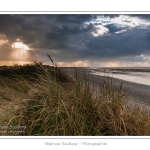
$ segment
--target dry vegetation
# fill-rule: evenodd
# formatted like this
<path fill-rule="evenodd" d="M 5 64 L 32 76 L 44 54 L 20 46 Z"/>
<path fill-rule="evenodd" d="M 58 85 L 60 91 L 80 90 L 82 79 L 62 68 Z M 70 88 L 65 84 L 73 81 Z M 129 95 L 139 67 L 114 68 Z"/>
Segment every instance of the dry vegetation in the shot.
<path fill-rule="evenodd" d="M 100 136 L 111 135 L 139 135 L 150 135 L 150 117 L 148 112 L 140 108 L 130 109 L 127 104 L 127 99 L 125 95 L 122 91 L 122 84 L 117 91 L 115 90 L 111 80 L 110 81 L 106 80 L 100 81 L 99 87 L 95 87 L 92 80 L 89 75 L 89 74 L 83 71 L 82 73 L 75 69 L 74 78 L 70 78 L 58 69 L 57 66 L 51 68 L 52 72 L 51 73 L 47 67 L 46 68 L 40 63 L 35 63 L 36 67 L 38 67 L 38 71 L 36 73 L 36 77 L 30 77 L 33 79 L 27 79 L 21 76 L 16 75 L 10 79 L 7 77 L 1 77 L 0 80 L 0 125 L 3 126 L 13 125 L 14 126 L 26 126 L 25 133 L 23 134 L 6 134 L 0 133 L 2 135 L 49 135 L 57 136 L 66 135 L 80 136 L 85 135 L 96 135 Z"/>

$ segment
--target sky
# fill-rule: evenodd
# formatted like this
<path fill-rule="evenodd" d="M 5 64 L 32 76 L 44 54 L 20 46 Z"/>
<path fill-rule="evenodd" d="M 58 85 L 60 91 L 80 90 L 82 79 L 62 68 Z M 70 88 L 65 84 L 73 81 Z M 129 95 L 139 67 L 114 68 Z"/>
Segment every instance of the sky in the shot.
<path fill-rule="evenodd" d="M 46 14 L 48 15 L 40 14 L 23 15 L 19 14 L 7 14 L 9 15 L 0 14 L 0 65 L 5 65 L 22 64 L 31 62 L 37 59 L 50 65 L 50 61 L 46 54 L 49 54 L 58 66 L 73 66 L 96 67 L 150 67 L 150 14 L 81 14 Z"/>

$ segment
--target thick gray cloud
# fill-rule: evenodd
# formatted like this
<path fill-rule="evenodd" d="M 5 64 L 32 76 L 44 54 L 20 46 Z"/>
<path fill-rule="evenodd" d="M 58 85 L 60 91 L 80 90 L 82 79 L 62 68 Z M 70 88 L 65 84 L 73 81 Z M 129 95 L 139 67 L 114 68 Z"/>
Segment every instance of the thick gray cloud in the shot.
<path fill-rule="evenodd" d="M 91 49 L 91 50 L 95 56 L 102 57 L 111 57 L 126 56 L 135 55 L 139 55 L 143 53 L 150 53 L 150 43 L 147 41 L 150 40 L 149 32 L 146 31 L 148 30 L 143 29 L 137 30 L 139 29 L 131 29 L 127 32 L 119 34 L 108 35 L 101 37 L 92 38 L 88 44 L 88 48 Z"/>
<path fill-rule="evenodd" d="M 62 15 L 51 15 L 53 14 L 45 15 L 20 15 L 0 15 L 0 35 L 4 35 L 8 41 L 0 45 L 0 60 L 10 60 L 11 46 L 18 38 L 26 44 L 33 49 L 31 53 L 32 53 L 36 56 L 41 57 L 41 59 L 45 59 L 47 53 L 51 55 L 57 61 L 70 61 L 86 60 L 97 61 L 101 59 L 114 59 L 131 56 L 135 57 L 144 54 L 150 54 L 150 25 L 145 23 L 145 22 L 149 23 L 150 19 L 150 15 L 133 14 L 129 15 L 130 21 L 125 19 L 124 23 L 130 23 L 135 24 L 135 22 L 132 23 L 132 18 L 137 18 L 141 19 L 145 24 L 141 24 L 136 26 L 122 25 L 117 22 L 109 23 L 104 25 L 102 22 L 92 22 L 92 20 L 96 20 L 99 16 L 101 16 L 112 19 L 119 18 L 120 15 L 116 14 L 110 15 L 101 15 L 97 14 L 93 15 Z M 98 34 L 102 29 L 97 29 L 98 26 L 103 26 L 109 30 L 109 32 L 95 37 L 92 33 L 94 31 Z M 119 31 L 126 31 L 124 32 L 119 32 L 119 34 L 115 34 Z M 4 39 L 0 36 L 0 40 Z"/>

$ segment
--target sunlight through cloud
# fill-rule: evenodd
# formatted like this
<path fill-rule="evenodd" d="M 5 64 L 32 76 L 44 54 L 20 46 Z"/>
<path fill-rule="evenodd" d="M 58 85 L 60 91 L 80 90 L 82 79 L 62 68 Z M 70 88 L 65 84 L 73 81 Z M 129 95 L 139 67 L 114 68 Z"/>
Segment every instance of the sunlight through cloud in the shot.
<path fill-rule="evenodd" d="M 21 42 L 20 43 L 20 39 L 17 39 L 17 42 L 16 42 L 12 44 L 12 48 L 20 49 L 29 50 L 29 47 Z"/>

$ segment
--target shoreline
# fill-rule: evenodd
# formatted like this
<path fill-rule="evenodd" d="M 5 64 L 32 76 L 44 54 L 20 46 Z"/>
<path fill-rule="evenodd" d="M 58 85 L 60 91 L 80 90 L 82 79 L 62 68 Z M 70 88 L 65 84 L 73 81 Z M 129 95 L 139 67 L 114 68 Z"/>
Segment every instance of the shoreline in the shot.
<path fill-rule="evenodd" d="M 131 102 L 129 102 L 134 104 L 132 105 L 139 106 L 137 105 L 142 106 L 148 106 L 150 103 L 150 86 L 142 84 L 140 84 L 136 83 L 123 80 L 111 77 L 110 76 L 110 80 L 112 78 L 113 83 L 116 88 L 119 88 L 121 84 L 122 83 L 123 83 L 122 90 L 128 97 Z M 90 75 L 94 76 L 95 80 L 101 79 L 105 76 L 96 75 L 92 74 Z"/>
<path fill-rule="evenodd" d="M 131 103 L 131 105 L 136 107 L 137 106 L 141 106 L 146 107 L 150 105 L 150 86 L 138 83 L 127 81 L 120 79 L 112 77 L 107 76 L 104 77 L 109 77 L 110 79 L 112 78 L 113 84 L 117 90 L 120 86 L 122 82 L 123 84 L 122 88 L 122 92 L 124 92 L 127 96 L 129 100 L 129 106 Z M 86 71 L 90 73 L 91 79 L 95 79 L 93 80 L 95 85 L 97 86 L 99 82 L 96 82 L 102 80 L 104 76 L 93 74 L 91 74 L 91 72 L 87 70 Z M 62 68 L 64 69 L 60 68 L 70 76 L 73 76 L 74 72 L 74 68 Z M 82 69 L 81 70 L 82 72 Z"/>

